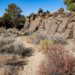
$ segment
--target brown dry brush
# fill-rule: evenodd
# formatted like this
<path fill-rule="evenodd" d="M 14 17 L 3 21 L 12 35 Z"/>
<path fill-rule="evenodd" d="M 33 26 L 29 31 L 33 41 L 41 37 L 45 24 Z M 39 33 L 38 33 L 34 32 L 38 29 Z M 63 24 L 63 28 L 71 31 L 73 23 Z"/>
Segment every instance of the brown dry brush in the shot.
<path fill-rule="evenodd" d="M 10 35 L 12 34 L 9 35 L 6 31 L 6 34 L 2 33 L 4 34 L 0 34 L 0 57 L 3 57 L 1 58 L 0 59 L 0 75 L 18 75 L 18 72 L 23 69 L 23 66 L 28 64 L 28 61 L 24 59 L 26 58 L 24 57 L 29 57 L 33 55 L 33 53 L 32 48 L 28 48 L 24 47 L 22 43 L 21 43 L 17 40 L 16 39 L 17 37 Z"/>
<path fill-rule="evenodd" d="M 64 48 L 63 45 L 59 44 L 55 44 L 50 46 L 49 46 L 45 52 L 46 57 L 44 61 L 42 62 L 40 66 L 40 70 L 38 71 L 38 75 L 75 75 L 75 58 L 67 54 L 66 53 Z"/>

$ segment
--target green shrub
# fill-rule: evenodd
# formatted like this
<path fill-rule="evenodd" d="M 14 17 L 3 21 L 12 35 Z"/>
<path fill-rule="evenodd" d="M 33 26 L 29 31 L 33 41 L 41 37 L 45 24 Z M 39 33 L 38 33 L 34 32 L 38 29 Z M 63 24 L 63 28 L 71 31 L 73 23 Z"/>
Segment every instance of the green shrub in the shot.
<path fill-rule="evenodd" d="M 75 0 L 64 0 L 64 4 L 66 5 L 68 10 L 73 11 L 75 11 Z"/>

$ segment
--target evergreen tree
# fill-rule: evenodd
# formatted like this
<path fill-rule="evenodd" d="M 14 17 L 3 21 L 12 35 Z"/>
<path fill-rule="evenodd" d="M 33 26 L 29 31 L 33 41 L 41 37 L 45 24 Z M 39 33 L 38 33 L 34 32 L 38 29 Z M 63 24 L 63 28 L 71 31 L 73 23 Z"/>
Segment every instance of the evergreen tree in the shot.
<path fill-rule="evenodd" d="M 64 4 L 66 5 L 68 10 L 73 11 L 75 12 L 75 0 L 64 0 Z"/>
<path fill-rule="evenodd" d="M 8 28 L 11 27 L 17 27 L 21 25 L 23 25 L 25 18 L 22 14 L 21 16 L 22 10 L 20 9 L 21 8 L 14 4 L 9 4 L 7 10 L 6 8 L 5 12 L 3 16 L 3 19 L 5 23 L 5 25 L 6 25 L 6 21 L 9 26 L 5 26 Z"/>

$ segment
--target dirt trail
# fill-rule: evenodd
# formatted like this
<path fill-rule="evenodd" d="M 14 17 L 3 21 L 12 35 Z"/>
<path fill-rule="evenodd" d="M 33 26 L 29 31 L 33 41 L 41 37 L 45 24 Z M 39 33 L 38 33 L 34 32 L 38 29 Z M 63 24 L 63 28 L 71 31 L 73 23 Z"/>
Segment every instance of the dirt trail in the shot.
<path fill-rule="evenodd" d="M 41 62 L 44 58 L 44 55 L 41 53 L 37 52 L 33 54 L 35 55 L 31 57 L 27 60 L 29 60 L 28 65 L 25 65 L 22 71 L 19 72 L 19 75 L 37 75 L 39 70 L 39 66 Z"/>
<path fill-rule="evenodd" d="M 24 69 L 19 71 L 19 75 L 37 75 L 39 70 L 39 67 L 41 63 L 45 58 L 45 55 L 41 52 L 40 52 L 37 50 L 35 49 L 39 49 L 37 47 L 32 44 L 26 43 L 26 39 L 25 41 L 21 39 L 23 38 L 21 37 L 22 38 L 18 38 L 19 42 L 24 43 L 22 44 L 29 48 L 30 47 L 32 47 L 35 52 L 33 54 L 33 56 L 32 56 L 28 58 L 27 57 L 28 62 L 29 63 L 22 68 Z M 25 60 L 26 60 L 26 59 L 25 58 Z"/>

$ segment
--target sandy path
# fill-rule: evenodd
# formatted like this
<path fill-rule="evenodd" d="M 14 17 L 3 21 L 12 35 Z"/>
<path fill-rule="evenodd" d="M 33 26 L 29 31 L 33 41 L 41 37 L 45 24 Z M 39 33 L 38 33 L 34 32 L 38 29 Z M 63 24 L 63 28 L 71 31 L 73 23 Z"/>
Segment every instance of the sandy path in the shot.
<path fill-rule="evenodd" d="M 19 75 L 37 75 L 39 70 L 39 66 L 41 62 L 44 58 L 44 55 L 41 53 L 35 52 L 34 56 L 30 57 L 28 60 L 29 60 L 28 65 L 25 65 L 23 70 L 19 72 Z"/>
<path fill-rule="evenodd" d="M 44 59 L 45 59 L 45 55 L 41 52 L 37 52 L 39 51 L 36 49 L 39 49 L 35 46 L 26 42 L 26 39 L 25 41 L 21 39 L 23 38 L 18 38 L 19 42 L 20 42 L 24 43 L 22 44 L 29 48 L 30 47 L 32 47 L 35 52 L 34 52 L 33 56 L 32 56 L 28 58 L 27 57 L 28 63 L 28 64 L 23 67 L 23 70 L 20 70 L 18 75 L 38 75 L 39 67 L 39 66 Z M 25 58 L 25 60 L 26 60 L 26 59 Z"/>

